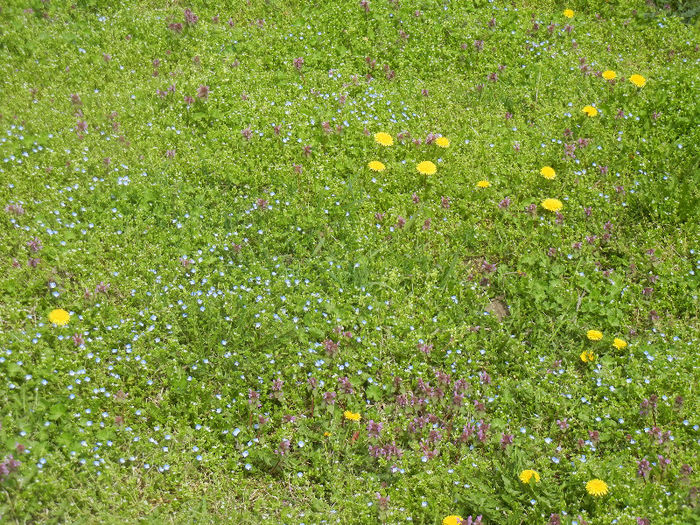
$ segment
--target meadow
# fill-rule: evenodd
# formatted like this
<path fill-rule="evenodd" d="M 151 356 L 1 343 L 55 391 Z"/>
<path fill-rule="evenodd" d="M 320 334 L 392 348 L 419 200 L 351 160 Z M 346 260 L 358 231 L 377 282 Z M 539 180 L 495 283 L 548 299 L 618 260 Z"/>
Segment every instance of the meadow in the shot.
<path fill-rule="evenodd" d="M 0 523 L 469 524 L 700 524 L 699 312 L 700 220 L 700 9 L 693 2 L 472 0 L 242 0 L 227 6 L 201 1 L 5 0 L 0 8 Z"/>

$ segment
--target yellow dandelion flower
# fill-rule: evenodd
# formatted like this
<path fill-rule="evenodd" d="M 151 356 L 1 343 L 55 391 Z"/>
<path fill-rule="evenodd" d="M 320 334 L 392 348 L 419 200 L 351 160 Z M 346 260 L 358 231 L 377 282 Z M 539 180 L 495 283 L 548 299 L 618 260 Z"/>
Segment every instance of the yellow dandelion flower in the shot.
<path fill-rule="evenodd" d="M 354 413 L 348 410 L 347 409 L 344 413 L 344 417 L 349 420 L 356 421 L 360 421 L 361 417 L 359 413 Z"/>
<path fill-rule="evenodd" d="M 595 356 L 592 351 L 583 351 L 580 355 L 580 359 L 585 363 L 589 362 L 593 362 L 595 360 Z"/>
<path fill-rule="evenodd" d="M 462 520 L 461 516 L 455 515 L 452 515 L 445 517 L 442 522 L 442 525 L 461 525 L 463 522 L 463 518 Z"/>
<path fill-rule="evenodd" d="M 368 163 L 369 170 L 370 169 L 376 172 L 380 172 L 385 170 L 385 166 L 382 162 L 376 161 L 372 161 Z"/>
<path fill-rule="evenodd" d="M 519 478 L 524 484 L 528 484 L 533 477 L 537 484 L 540 480 L 540 475 L 534 470 L 529 469 L 521 471 Z"/>
<path fill-rule="evenodd" d="M 619 350 L 626 348 L 628 345 L 628 343 L 622 339 L 618 338 L 615 338 L 613 342 L 613 346 Z"/>
<path fill-rule="evenodd" d="M 440 147 L 445 148 L 449 147 L 450 143 L 449 139 L 445 137 L 440 137 L 434 142 Z"/>
<path fill-rule="evenodd" d="M 549 166 L 544 166 L 540 171 L 541 175 L 545 178 L 549 180 L 551 180 L 555 178 L 556 177 L 556 173 L 554 169 Z"/>
<path fill-rule="evenodd" d="M 66 310 L 62 309 L 53 309 L 49 314 L 48 318 L 51 323 L 61 326 L 67 325 L 70 319 L 70 314 Z"/>
<path fill-rule="evenodd" d="M 374 135 L 374 137 L 375 141 L 379 144 L 383 146 L 389 146 L 393 145 L 393 138 L 387 133 L 383 132 L 379 132 Z"/>
<path fill-rule="evenodd" d="M 606 80 L 612 80 L 616 78 L 616 74 L 615 71 L 609 70 L 607 70 L 602 73 L 602 77 Z"/>
<path fill-rule="evenodd" d="M 324 437 L 330 437 L 331 435 L 331 433 L 327 431 L 323 433 Z"/>
<path fill-rule="evenodd" d="M 593 479 L 586 483 L 586 490 L 591 496 L 598 497 L 606 495 L 608 492 L 608 485 L 603 481 L 599 479 Z"/>
<path fill-rule="evenodd" d="M 542 201 L 541 206 L 545 209 L 549 211 L 556 212 L 562 209 L 563 205 L 561 201 L 557 199 L 548 198 Z"/>
<path fill-rule="evenodd" d="M 598 111 L 595 107 L 588 105 L 581 109 L 586 115 L 590 117 L 594 117 L 598 115 Z"/>
<path fill-rule="evenodd" d="M 567 18 L 573 18 L 574 16 L 574 11 L 570 9 L 566 9 L 563 11 L 563 15 Z"/>
<path fill-rule="evenodd" d="M 487 188 L 491 186 L 491 184 L 489 181 L 485 180 L 481 180 L 479 181 L 478 181 L 476 186 L 479 188 Z"/>
<path fill-rule="evenodd" d="M 630 82 L 632 82 L 635 86 L 640 88 L 645 86 L 646 82 L 646 80 L 642 75 L 636 74 L 634 74 L 629 77 Z"/>
<path fill-rule="evenodd" d="M 436 173 L 436 167 L 434 163 L 430 161 L 423 161 L 417 165 L 416 168 L 418 172 L 424 175 L 432 175 Z"/>
<path fill-rule="evenodd" d="M 595 330 L 588 330 L 586 334 L 587 338 L 592 341 L 598 341 L 602 339 L 603 335 L 601 331 Z"/>

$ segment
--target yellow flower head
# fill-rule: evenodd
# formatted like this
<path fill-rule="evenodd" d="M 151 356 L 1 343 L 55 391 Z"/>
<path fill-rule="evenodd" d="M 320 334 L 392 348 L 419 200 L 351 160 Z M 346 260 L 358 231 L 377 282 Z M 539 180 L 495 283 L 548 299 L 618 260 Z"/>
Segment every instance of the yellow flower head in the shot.
<path fill-rule="evenodd" d="M 477 187 L 480 188 L 487 188 L 491 186 L 491 184 L 489 181 L 485 180 L 481 180 L 477 182 Z"/>
<path fill-rule="evenodd" d="M 442 525 L 461 525 L 463 522 L 463 518 L 462 520 L 461 516 L 455 515 L 452 515 L 445 517 L 442 522 Z"/>
<path fill-rule="evenodd" d="M 376 161 L 372 161 L 368 163 L 369 170 L 370 169 L 376 172 L 380 172 L 385 170 L 385 166 L 382 162 Z"/>
<path fill-rule="evenodd" d="M 628 343 L 622 339 L 618 338 L 614 338 L 613 345 L 616 349 L 620 350 L 626 348 L 628 345 Z"/>
<path fill-rule="evenodd" d="M 616 74 L 615 71 L 609 70 L 607 70 L 602 73 L 602 77 L 606 80 L 612 80 L 616 78 Z"/>
<path fill-rule="evenodd" d="M 608 492 L 608 485 L 603 481 L 599 479 L 593 479 L 586 483 L 586 490 L 591 496 L 598 497 L 606 495 Z"/>
<path fill-rule="evenodd" d="M 449 147 L 450 143 L 449 139 L 445 137 L 440 137 L 434 142 L 440 147 L 445 148 Z"/>
<path fill-rule="evenodd" d="M 53 309 L 49 314 L 48 318 L 51 323 L 61 326 L 67 325 L 70 319 L 70 314 L 66 310 L 60 309 Z"/>
<path fill-rule="evenodd" d="M 423 161 L 417 165 L 416 168 L 418 172 L 424 175 L 432 175 L 436 173 L 436 167 L 434 163 L 430 161 Z"/>
<path fill-rule="evenodd" d="M 344 417 L 349 420 L 356 421 L 360 421 L 361 417 L 359 413 L 354 413 L 348 410 L 347 409 L 344 413 Z"/>
<path fill-rule="evenodd" d="M 636 74 L 634 74 L 629 77 L 630 82 L 632 82 L 635 86 L 640 88 L 645 86 L 646 82 L 646 80 L 642 75 Z"/>
<path fill-rule="evenodd" d="M 586 115 L 590 117 L 594 117 L 598 115 L 598 111 L 595 107 L 588 105 L 581 109 Z"/>
<path fill-rule="evenodd" d="M 537 484 L 540 480 L 540 475 L 536 471 L 529 469 L 521 471 L 519 478 L 524 484 L 528 484 L 533 477 Z"/>
<path fill-rule="evenodd" d="M 573 18 L 574 16 L 574 11 L 570 9 L 566 9 L 563 11 L 563 15 L 567 18 Z"/>
<path fill-rule="evenodd" d="M 556 212 L 562 209 L 563 205 L 561 201 L 556 199 L 549 198 L 542 201 L 541 206 L 545 209 L 549 211 Z"/>
<path fill-rule="evenodd" d="M 549 180 L 551 180 L 555 178 L 556 177 L 556 173 L 554 169 L 549 166 L 544 166 L 540 171 L 541 175 L 545 178 Z"/>
<path fill-rule="evenodd" d="M 331 435 L 331 433 L 327 431 L 323 433 L 324 437 L 330 437 Z"/>
<path fill-rule="evenodd" d="M 580 355 L 581 360 L 585 363 L 589 362 L 593 362 L 595 360 L 595 356 L 592 351 L 583 351 Z"/>
<path fill-rule="evenodd" d="M 379 144 L 383 146 L 389 146 L 393 145 L 393 138 L 387 133 L 383 132 L 379 132 L 374 135 L 374 137 L 375 141 Z"/>
<path fill-rule="evenodd" d="M 603 335 L 601 331 L 595 330 L 588 330 L 586 334 L 587 338 L 592 341 L 598 341 L 602 339 Z"/>

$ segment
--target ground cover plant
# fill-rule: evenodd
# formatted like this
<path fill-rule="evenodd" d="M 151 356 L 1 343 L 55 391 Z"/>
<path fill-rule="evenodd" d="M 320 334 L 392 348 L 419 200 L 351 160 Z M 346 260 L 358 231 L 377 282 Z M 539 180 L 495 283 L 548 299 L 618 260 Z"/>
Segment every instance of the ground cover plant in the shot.
<path fill-rule="evenodd" d="M 692 3 L 665 5 L 633 1 L 505 2 L 431 0 L 302 2 L 248 0 L 227 8 L 208 2 L 9 1 L 0 4 L 0 254 L 0 522 L 9 523 L 71 522 L 231 523 L 620 524 L 698 523 L 699 250 L 700 40 Z"/>

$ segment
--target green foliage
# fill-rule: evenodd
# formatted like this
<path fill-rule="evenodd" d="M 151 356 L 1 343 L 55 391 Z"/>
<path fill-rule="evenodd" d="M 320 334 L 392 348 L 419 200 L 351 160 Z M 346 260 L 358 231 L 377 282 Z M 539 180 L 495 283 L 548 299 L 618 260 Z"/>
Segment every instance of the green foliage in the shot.
<path fill-rule="evenodd" d="M 0 522 L 63 522 L 398 523 L 440 524 L 446 515 L 483 516 L 484 523 L 545 523 L 556 513 L 564 523 L 692 522 L 697 514 L 698 281 L 700 265 L 700 105 L 697 100 L 699 45 L 692 4 L 669 1 L 673 16 L 642 1 L 546 2 L 369 2 L 367 12 L 359 2 L 242 2 L 229 12 L 206 2 L 8 2 L 0 12 L 0 160 L 0 251 L 4 254 L 0 288 L 0 460 L 11 453 L 22 465 L 0 480 Z M 584 484 L 595 477 L 608 483 L 609 495 L 595 500 Z M 47 316 L 56 307 L 72 312 L 67 327 L 53 326 Z M 420 176 L 415 166 L 426 159 L 438 165 L 436 175 Z M 394 146 L 382 148 L 371 136 L 380 130 L 392 134 Z M 560 214 L 540 206 L 546 197 L 562 200 Z M 523 485 L 519 473 L 534 468 L 542 478 Z M 634 73 L 647 79 L 640 89 L 627 80 Z M 539 175 L 545 165 L 557 171 L 553 181 Z M 590 329 L 603 331 L 601 342 L 586 339 Z M 580 111 L 588 104 L 599 110 L 591 119 Z M 384 162 L 386 171 L 372 172 L 367 163 Z M 644 457 L 651 463 L 643 478 L 637 472 Z M 450 139 L 446 149 L 432 142 L 438 135 Z M 605 69 L 617 72 L 613 82 L 599 76 Z"/>

